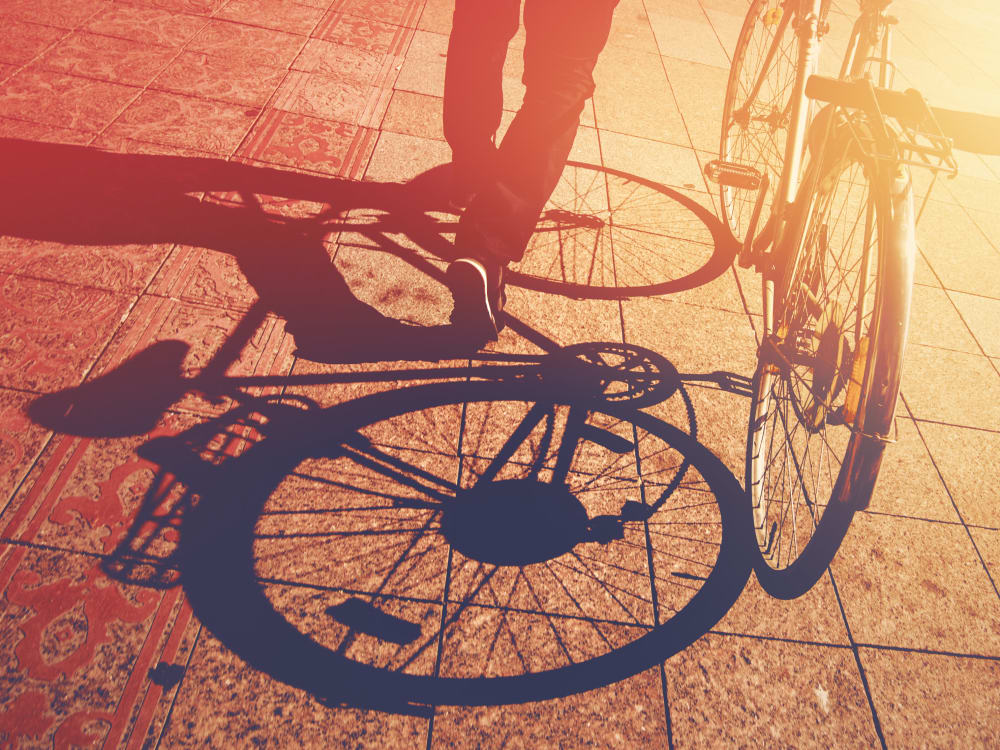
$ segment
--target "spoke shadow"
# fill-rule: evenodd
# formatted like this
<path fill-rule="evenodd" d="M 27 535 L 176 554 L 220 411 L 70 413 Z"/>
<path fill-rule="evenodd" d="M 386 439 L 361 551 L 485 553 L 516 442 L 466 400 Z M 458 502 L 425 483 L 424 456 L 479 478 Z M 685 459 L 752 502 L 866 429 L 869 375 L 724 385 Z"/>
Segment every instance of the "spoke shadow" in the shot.
<path fill-rule="evenodd" d="M 651 667 L 692 643 L 724 616 L 750 576 L 741 485 L 715 456 L 692 437 L 694 421 L 680 430 L 636 408 L 651 388 L 627 395 L 579 357 L 580 378 L 552 377 L 541 364 L 489 364 L 495 378 L 424 384 L 376 394 L 322 409 L 305 399 L 250 398 L 226 415 L 143 445 L 138 454 L 161 468 L 127 537 L 102 565 L 108 575 L 127 584 L 160 588 L 181 585 L 199 621 L 248 664 L 329 703 L 424 715 L 435 704 L 475 705 L 525 702 L 563 696 L 619 681 Z M 672 366 L 659 393 L 675 398 L 684 387 Z"/>

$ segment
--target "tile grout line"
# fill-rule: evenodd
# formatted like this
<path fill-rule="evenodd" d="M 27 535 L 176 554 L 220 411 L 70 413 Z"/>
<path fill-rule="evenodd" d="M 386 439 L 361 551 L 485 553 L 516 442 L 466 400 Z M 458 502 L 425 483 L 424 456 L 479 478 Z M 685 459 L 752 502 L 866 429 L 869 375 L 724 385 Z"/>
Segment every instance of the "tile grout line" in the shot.
<path fill-rule="evenodd" d="M 917 432 L 932 463 L 940 481 L 948 496 L 954 510 L 964 528 L 982 567 L 999 601 L 1000 599 L 1000 589 L 989 568 L 962 513 L 954 496 L 946 481 L 925 437 L 918 424 L 914 421 Z M 905 408 L 912 419 L 912 411 L 904 395 L 900 394 Z"/>
<path fill-rule="evenodd" d="M 849 621 L 832 569 L 828 567 L 826 571 L 834 591 L 836 600 L 849 641 L 849 646 L 854 658 L 870 710 L 874 728 L 883 750 L 887 750 L 887 744 L 875 704 L 868 678 L 861 659 L 859 646 L 854 637 Z"/>

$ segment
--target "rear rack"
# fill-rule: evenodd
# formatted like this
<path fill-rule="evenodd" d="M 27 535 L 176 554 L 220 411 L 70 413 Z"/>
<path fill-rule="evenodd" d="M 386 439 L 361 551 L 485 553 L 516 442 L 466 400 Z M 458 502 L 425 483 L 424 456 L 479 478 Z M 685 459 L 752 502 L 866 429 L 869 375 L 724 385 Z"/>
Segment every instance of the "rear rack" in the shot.
<path fill-rule="evenodd" d="M 858 144 L 867 155 L 876 159 L 923 168 L 952 177 L 958 173 L 957 163 L 952 152 L 953 140 L 942 128 L 937 116 L 937 111 L 928 106 L 922 95 L 914 89 L 900 91 L 876 87 L 868 79 L 842 80 L 814 75 L 807 80 L 806 93 L 810 98 L 831 103 L 844 108 L 863 110 L 868 116 L 866 123 L 873 132 L 869 134 L 861 131 L 849 117 L 847 122 Z M 889 117 L 893 124 L 886 123 Z"/>

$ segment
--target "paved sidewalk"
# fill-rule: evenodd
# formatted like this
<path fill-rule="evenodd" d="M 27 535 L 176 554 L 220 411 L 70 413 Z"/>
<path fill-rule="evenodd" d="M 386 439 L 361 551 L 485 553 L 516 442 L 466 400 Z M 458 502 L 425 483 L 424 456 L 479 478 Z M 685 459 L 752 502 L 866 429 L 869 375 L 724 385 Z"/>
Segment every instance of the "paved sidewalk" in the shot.
<path fill-rule="evenodd" d="M 747 416 L 759 307 L 756 277 L 737 268 L 701 269 L 721 244 L 715 202 L 700 170 L 715 155 L 728 66 L 746 0 L 622 0 L 565 177 L 508 292 L 510 323 L 496 344 L 475 353 L 446 326 L 451 301 L 442 281 L 457 217 L 446 209 L 441 99 L 452 2 L 438 0 L 7 0 L 0 4 L 0 672 L 0 747 L 171 747 L 995 747 L 1000 746 L 1000 509 L 995 474 L 1000 455 L 1000 159 L 960 154 L 961 175 L 936 186 L 919 227 L 920 253 L 898 424 L 870 510 L 858 515 L 830 571 L 802 598 L 780 602 L 763 593 L 734 545 Z M 935 105 L 1000 114 L 1000 11 L 993 0 L 897 1 L 900 83 L 919 87 Z M 679 393 L 596 410 L 577 425 L 580 408 L 533 406 L 565 369 L 546 356 L 570 346 L 581 359 L 631 357 L 685 380 Z M 520 55 L 513 48 L 505 73 L 505 127 L 521 99 Z M 623 502 L 670 497 L 646 523 L 616 524 Z M 481 503 L 489 523 L 441 509 L 460 487 Z M 854 2 L 835 0 L 831 49 L 841 48 Z M 558 380 L 559 398 L 575 405 L 580 382 Z M 482 475 L 503 486 L 502 496 L 472 489 Z M 544 495 L 558 477 L 574 492 Z"/>

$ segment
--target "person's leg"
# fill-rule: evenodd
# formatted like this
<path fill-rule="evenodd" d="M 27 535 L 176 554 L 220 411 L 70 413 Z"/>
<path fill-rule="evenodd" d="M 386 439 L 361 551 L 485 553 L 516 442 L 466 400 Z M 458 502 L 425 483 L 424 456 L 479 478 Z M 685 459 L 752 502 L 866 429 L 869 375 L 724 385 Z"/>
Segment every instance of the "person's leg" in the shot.
<path fill-rule="evenodd" d="M 525 100 L 502 141 L 492 179 L 483 185 L 461 218 L 455 242 L 458 259 L 449 269 L 449 284 L 456 302 L 451 320 L 458 325 L 472 320 L 474 325 L 496 324 L 502 300 L 502 272 L 507 263 L 520 261 L 541 212 L 558 181 L 572 146 L 583 107 L 594 91 L 593 70 L 608 37 L 617 0 L 525 0 L 526 47 L 524 53 Z"/>
<path fill-rule="evenodd" d="M 509 42 L 519 28 L 521 0 L 456 0 L 446 62 L 443 121 L 445 137 L 453 152 L 454 198 L 468 197 L 477 185 L 492 174 L 496 152 L 494 137 L 501 120 L 503 96 L 502 89 L 502 73 Z"/>

